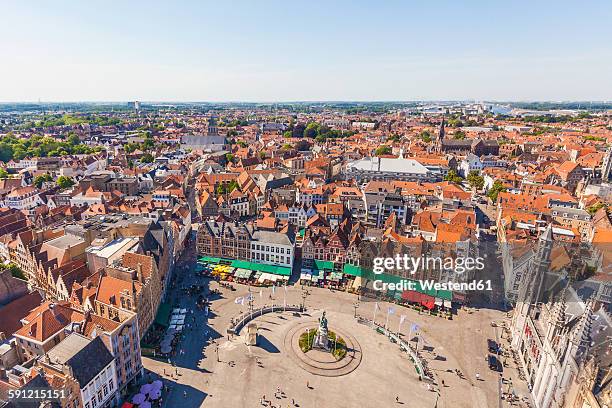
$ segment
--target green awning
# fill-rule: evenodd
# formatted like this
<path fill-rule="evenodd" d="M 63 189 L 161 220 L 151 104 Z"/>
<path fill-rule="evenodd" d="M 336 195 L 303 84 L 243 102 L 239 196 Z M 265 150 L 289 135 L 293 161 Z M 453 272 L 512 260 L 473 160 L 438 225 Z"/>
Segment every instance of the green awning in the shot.
<path fill-rule="evenodd" d="M 206 262 L 218 264 L 219 263 L 221 259 L 219 258 L 212 257 L 206 256 L 204 256 L 199 258 L 200 261 L 206 261 Z"/>
<path fill-rule="evenodd" d="M 155 324 L 156 323 L 161 326 L 168 327 L 168 324 L 172 309 L 171 305 L 167 303 L 161 303 L 159 306 L 155 320 Z"/>
<path fill-rule="evenodd" d="M 298 231 L 298 235 L 301 237 L 303 237 L 305 234 L 305 229 L 302 229 Z"/>
<path fill-rule="evenodd" d="M 290 276 L 291 274 L 291 268 L 258 263 L 240 260 L 233 260 L 230 265 L 233 267 L 255 271 L 279 275 Z"/>
<path fill-rule="evenodd" d="M 343 269 L 343 271 L 345 274 L 357 277 L 361 277 L 365 273 L 364 272 L 360 266 L 358 266 L 350 264 L 344 264 Z"/>
<path fill-rule="evenodd" d="M 251 266 L 251 262 L 240 260 L 233 260 L 231 264 L 232 268 L 233 267 L 244 269 L 253 269 L 249 266 Z"/>
<path fill-rule="evenodd" d="M 314 262 L 313 269 L 320 270 L 333 270 L 334 268 L 334 262 L 329 261 L 317 260 L 315 258 Z"/>

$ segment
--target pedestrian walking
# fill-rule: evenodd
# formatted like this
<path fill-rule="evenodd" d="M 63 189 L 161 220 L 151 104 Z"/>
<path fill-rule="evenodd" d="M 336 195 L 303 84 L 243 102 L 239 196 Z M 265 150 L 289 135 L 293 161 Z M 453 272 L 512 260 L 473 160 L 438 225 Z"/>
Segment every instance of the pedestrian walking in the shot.
<path fill-rule="evenodd" d="M 480 375 L 477 371 L 476 376 L 476 378 L 479 382 L 480 378 Z"/>
<path fill-rule="evenodd" d="M 399 403 L 399 396 L 396 396 L 395 399 L 396 403 Z"/>

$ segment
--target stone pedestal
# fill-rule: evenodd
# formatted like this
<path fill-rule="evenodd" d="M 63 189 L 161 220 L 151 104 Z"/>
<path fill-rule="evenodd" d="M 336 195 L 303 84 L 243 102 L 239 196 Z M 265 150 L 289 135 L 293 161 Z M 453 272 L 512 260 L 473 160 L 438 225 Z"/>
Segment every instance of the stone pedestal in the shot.
<path fill-rule="evenodd" d="M 313 348 L 323 349 L 325 350 L 329 350 L 329 341 L 327 328 L 323 329 L 319 328 L 315 337 L 313 341 Z"/>

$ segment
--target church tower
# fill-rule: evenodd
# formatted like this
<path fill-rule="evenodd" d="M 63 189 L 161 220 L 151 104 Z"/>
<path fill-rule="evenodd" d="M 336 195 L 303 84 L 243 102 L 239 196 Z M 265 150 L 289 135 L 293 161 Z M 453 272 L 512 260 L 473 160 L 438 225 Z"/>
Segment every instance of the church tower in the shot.
<path fill-rule="evenodd" d="M 519 287 L 519 291 L 512 321 L 512 342 L 515 347 L 519 344 L 524 331 L 527 318 L 529 317 L 533 318 L 539 308 L 538 304 L 544 301 L 543 297 L 544 289 L 544 281 L 546 273 L 550 271 L 551 261 L 550 257 L 553 245 L 553 237 L 552 224 L 549 224 L 539 236 L 537 249 L 532 259 L 529 267 L 522 277 Z"/>
<path fill-rule="evenodd" d="M 445 135 L 445 119 L 443 115 L 439 130 L 437 139 L 435 143 L 436 147 L 437 152 L 442 152 L 442 146 Z"/>

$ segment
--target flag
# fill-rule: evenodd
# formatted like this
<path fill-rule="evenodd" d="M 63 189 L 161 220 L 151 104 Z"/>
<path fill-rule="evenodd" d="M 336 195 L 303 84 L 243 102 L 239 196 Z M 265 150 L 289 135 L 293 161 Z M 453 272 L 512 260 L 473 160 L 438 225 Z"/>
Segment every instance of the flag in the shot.
<path fill-rule="evenodd" d="M 376 302 L 375 303 L 375 311 L 380 310 L 379 304 Z"/>
<path fill-rule="evenodd" d="M 253 294 L 251 293 L 249 293 L 246 299 L 248 301 L 254 300 L 253 299 Z"/>
<path fill-rule="evenodd" d="M 272 294 L 275 294 L 275 286 L 273 285 L 271 289 L 272 289 Z"/>
<path fill-rule="evenodd" d="M 388 314 L 395 314 L 395 308 L 391 307 L 389 307 L 388 310 Z"/>
<path fill-rule="evenodd" d="M 238 297 L 235 299 L 235 303 L 238 304 L 244 305 L 244 297 Z"/>
<path fill-rule="evenodd" d="M 259 293 L 261 299 L 263 296 L 263 289 L 261 289 Z"/>
<path fill-rule="evenodd" d="M 418 331 L 419 327 L 416 323 L 413 323 L 411 326 L 411 331 L 415 332 Z"/>
<path fill-rule="evenodd" d="M 403 324 L 404 320 L 405 322 L 406 315 L 401 315 L 400 318 L 400 323 L 399 323 L 400 325 Z"/>

